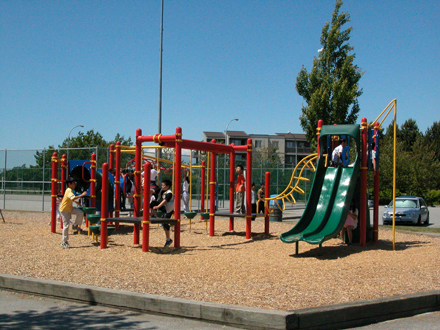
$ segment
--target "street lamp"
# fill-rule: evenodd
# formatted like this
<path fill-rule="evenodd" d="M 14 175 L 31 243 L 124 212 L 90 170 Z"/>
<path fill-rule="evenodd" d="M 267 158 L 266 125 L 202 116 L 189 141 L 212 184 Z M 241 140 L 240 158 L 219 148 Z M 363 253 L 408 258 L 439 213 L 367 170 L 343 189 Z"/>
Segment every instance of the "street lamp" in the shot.
<path fill-rule="evenodd" d="M 68 142 L 67 157 L 68 161 L 69 160 L 69 156 L 70 140 L 70 135 L 73 130 L 74 129 L 78 127 L 84 128 L 83 127 L 85 126 L 83 125 L 78 125 L 74 127 L 70 130 L 68 137 Z"/>
<path fill-rule="evenodd" d="M 225 134 L 225 145 L 229 145 L 228 132 L 228 128 L 229 124 L 233 121 L 239 121 L 239 119 L 233 119 L 229 121 L 226 127 Z"/>

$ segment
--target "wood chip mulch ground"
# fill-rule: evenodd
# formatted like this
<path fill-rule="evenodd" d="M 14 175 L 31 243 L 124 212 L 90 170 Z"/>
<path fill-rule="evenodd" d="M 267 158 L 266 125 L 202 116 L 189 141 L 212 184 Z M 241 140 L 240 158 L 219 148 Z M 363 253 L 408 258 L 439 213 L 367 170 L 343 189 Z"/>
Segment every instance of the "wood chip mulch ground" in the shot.
<path fill-rule="evenodd" d="M 102 250 L 88 235 L 71 235 L 69 239 L 70 249 L 61 248 L 61 230 L 57 224 L 57 233 L 50 233 L 50 213 L 11 212 L 2 210 L 6 223 L 0 222 L 0 273 L 77 283 L 88 285 L 202 301 L 278 310 L 288 310 L 385 297 L 440 289 L 440 239 L 425 235 L 401 233 L 396 233 L 396 251 L 392 250 L 392 232 L 388 230 L 379 231 L 379 243 L 369 243 L 363 248 L 358 245 L 341 246 L 336 238 L 323 243 L 323 256 L 318 256 L 318 246 L 300 242 L 299 255 L 295 255 L 295 245 L 282 243 L 279 238 L 280 234 L 293 227 L 293 222 L 270 222 L 270 235 L 264 235 L 263 220 L 252 221 L 253 238 L 245 239 L 245 222 L 239 218 L 235 220 L 235 232 L 228 232 L 228 219 L 216 219 L 214 237 L 209 237 L 204 221 L 193 220 L 190 231 L 189 220 L 182 220 L 181 249 L 164 248 L 165 238 L 162 228 L 152 224 L 150 235 L 151 252 L 143 253 L 140 245 L 133 245 L 132 225 L 121 226 L 121 231 L 109 237 L 109 248 Z"/>

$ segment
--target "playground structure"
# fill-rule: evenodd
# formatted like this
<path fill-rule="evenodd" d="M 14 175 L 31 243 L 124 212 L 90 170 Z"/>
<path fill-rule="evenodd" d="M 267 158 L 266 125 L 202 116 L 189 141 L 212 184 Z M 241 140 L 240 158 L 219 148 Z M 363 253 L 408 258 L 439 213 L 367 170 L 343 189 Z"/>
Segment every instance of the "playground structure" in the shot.
<path fill-rule="evenodd" d="M 165 135 L 157 134 L 153 136 L 142 136 L 142 132 L 139 128 L 136 133 L 135 165 L 134 178 L 135 189 L 134 198 L 134 217 L 112 217 L 107 208 L 109 165 L 105 162 L 102 169 L 101 234 L 101 248 L 107 248 L 107 222 L 129 222 L 134 223 L 134 244 L 139 244 L 139 234 L 140 224 L 145 225 L 164 222 L 175 224 L 174 237 L 174 244 L 175 248 L 180 248 L 180 229 L 181 213 L 180 209 L 181 191 L 181 152 L 184 148 L 208 152 L 211 154 L 209 190 L 210 195 L 209 216 L 209 235 L 214 237 L 215 227 L 215 196 L 216 174 L 216 155 L 220 153 L 230 155 L 230 196 L 234 195 L 235 188 L 234 184 L 235 170 L 235 151 L 240 150 L 247 152 L 246 164 L 248 172 L 246 180 L 246 220 L 246 238 L 251 239 L 251 192 L 252 174 L 252 142 L 249 138 L 247 145 L 241 146 L 216 144 L 215 139 L 209 143 L 182 139 L 182 132 L 179 126 L 174 135 Z M 174 205 L 174 219 L 164 219 L 150 218 L 149 212 L 144 212 L 141 217 L 142 202 L 141 173 L 143 158 L 142 143 L 152 142 L 168 148 L 174 148 L 175 156 L 173 169 Z M 61 163 L 61 196 L 64 192 L 65 180 L 67 176 L 67 161 L 64 155 L 59 161 L 55 152 L 52 159 L 52 204 L 51 231 L 55 233 L 55 215 L 57 191 L 57 164 Z M 96 156 L 92 155 L 91 165 L 90 192 L 90 207 L 96 206 Z M 229 231 L 234 231 L 234 217 L 243 215 L 234 215 L 234 200 L 230 198 Z M 115 213 L 119 215 L 119 205 L 120 181 L 115 179 L 115 200 L 116 204 Z M 118 173 L 121 165 L 118 154 L 121 150 L 120 145 L 116 145 L 116 163 L 115 172 Z M 149 209 L 149 205 L 145 205 L 146 201 L 150 201 L 148 188 L 143 192 L 144 202 L 143 209 Z M 266 197 L 269 198 L 270 176 L 266 173 Z M 268 208 L 265 216 L 265 233 L 269 233 Z M 144 180 L 148 180 L 145 184 L 149 187 L 149 170 L 144 168 Z M 202 181 L 204 176 L 205 169 L 202 165 Z M 204 195 L 204 184 L 202 183 L 202 195 Z M 203 201 L 201 211 L 203 216 L 204 206 Z M 143 166 L 151 166 L 148 161 Z M 148 251 L 148 243 L 143 242 L 147 249 Z"/>
<path fill-rule="evenodd" d="M 318 244 L 321 253 L 322 243 L 327 240 L 336 237 L 340 232 L 346 221 L 350 204 L 354 197 L 359 208 L 359 242 L 361 246 L 365 246 L 368 239 L 372 239 L 374 243 L 378 241 L 378 225 L 379 219 L 378 215 L 379 195 L 379 135 L 380 125 L 378 120 L 392 103 L 395 111 L 396 105 L 394 99 L 372 124 L 368 125 L 366 117 L 362 119 L 361 125 L 323 125 L 323 121 L 319 120 L 317 129 L 318 141 L 318 161 L 310 195 L 304 213 L 296 225 L 289 231 L 281 234 L 280 238 L 284 243 L 296 243 L 296 254 L 298 254 L 299 241 L 304 241 L 310 244 Z M 350 146 L 345 147 L 342 154 L 344 166 L 328 167 L 332 152 L 337 145 L 340 137 L 350 137 L 355 141 L 356 153 L 353 163 L 349 165 L 349 158 Z M 371 231 L 370 225 L 367 190 L 367 170 L 373 170 L 374 178 L 373 227 Z M 376 156 L 374 165 L 370 156 L 374 149 Z M 360 187 L 359 194 L 355 195 L 356 184 Z M 394 233 L 393 235 L 393 248 L 394 246 Z"/>
<path fill-rule="evenodd" d="M 90 180 L 84 173 L 84 164 L 82 168 L 81 179 L 90 183 L 90 199 L 89 203 L 92 208 L 97 204 L 96 197 L 96 186 L 101 184 L 102 188 L 101 201 L 101 248 L 107 248 L 107 222 L 115 222 L 117 231 L 120 223 L 134 223 L 134 244 L 139 244 L 140 227 L 141 223 L 144 229 L 143 244 L 148 252 L 148 232 L 150 223 L 170 223 L 175 225 L 174 235 L 175 247 L 180 247 L 180 203 L 181 167 L 186 165 L 181 163 L 181 150 L 185 148 L 209 152 L 211 156 L 209 188 L 210 192 L 209 221 L 209 235 L 214 237 L 215 227 L 215 216 L 229 216 L 229 230 L 234 231 L 234 217 L 246 217 L 246 239 L 251 238 L 251 220 L 253 216 L 258 216 L 258 209 L 256 214 L 251 213 L 250 188 L 252 180 L 252 142 L 249 138 L 247 145 L 243 146 L 236 146 L 232 144 L 228 146 L 216 144 L 215 139 L 209 143 L 181 139 L 181 129 L 177 127 L 175 135 L 161 136 L 163 135 L 142 136 L 142 131 L 137 129 L 136 140 L 136 145 L 134 150 L 130 147 L 124 150 L 135 154 L 135 164 L 134 179 L 135 183 L 134 204 L 134 217 L 120 217 L 120 198 L 121 193 L 119 175 L 115 175 L 115 210 L 115 218 L 108 208 L 109 178 L 109 170 L 113 169 L 115 173 L 119 173 L 121 166 L 121 153 L 124 149 L 118 142 L 115 150 L 112 145 L 109 164 L 103 164 L 102 174 L 98 173 L 98 181 L 96 169 L 96 156 L 92 155 L 90 163 Z M 149 205 L 142 205 L 141 172 L 143 162 L 150 167 L 147 171 L 144 167 L 144 186 L 149 186 L 149 175 L 152 162 L 143 153 L 143 148 L 152 148 L 142 145 L 147 142 L 153 142 L 163 147 L 172 148 L 176 151 L 173 163 L 174 212 L 174 219 L 150 218 L 149 212 L 144 212 L 141 217 L 141 209 L 149 209 Z M 234 196 L 235 186 L 235 154 L 236 150 L 243 150 L 247 152 L 246 198 L 246 215 L 234 214 L 234 199 L 230 198 L 230 213 L 215 212 L 216 154 L 223 153 L 230 156 L 230 195 Z M 288 203 L 296 204 L 293 192 L 305 193 L 299 186 L 300 181 L 310 180 L 301 176 L 306 168 L 314 172 L 316 169 L 313 163 L 317 156 L 311 155 L 299 162 L 292 174 L 289 184 L 281 193 L 274 197 L 270 197 L 270 173 L 266 173 L 265 182 L 265 234 L 269 233 L 269 215 L 276 207 L 283 211 Z M 62 194 L 64 192 L 64 179 L 67 175 L 67 161 L 64 155 L 61 161 Z M 205 178 L 205 165 L 202 161 L 202 185 L 202 196 L 204 196 Z M 144 201 L 150 201 L 149 189 L 143 192 Z M 206 217 L 204 210 L 204 198 L 202 198 L 201 209 L 202 218 Z M 56 167 L 57 159 L 53 158 L 53 174 L 57 171 Z M 56 174 L 52 180 L 56 191 Z M 299 176 L 294 175 L 300 169 Z M 156 159 L 156 164 L 159 164 L 159 159 Z M 268 206 L 272 201 L 272 208 Z"/>
<path fill-rule="evenodd" d="M 311 191 L 306 208 L 301 218 L 293 229 L 280 235 L 282 241 L 288 243 L 296 243 L 296 253 L 298 253 L 298 245 L 299 241 L 304 241 L 311 244 L 319 244 L 320 250 L 324 241 L 331 238 L 335 237 L 344 224 L 347 217 L 349 206 L 353 196 L 360 165 L 359 149 L 360 150 L 359 125 L 350 125 L 322 126 L 322 120 L 319 125 L 320 135 L 318 139 L 319 143 L 319 157 Z M 330 152 L 326 150 L 333 150 L 332 145 L 328 146 L 328 141 L 327 136 L 338 136 L 343 135 L 351 136 L 355 140 L 357 153 L 355 160 L 352 166 L 346 167 L 328 167 Z M 360 209 L 362 218 L 364 204 L 361 197 Z"/>
<path fill-rule="evenodd" d="M 186 166 L 191 169 L 193 165 L 182 164 L 182 149 L 196 150 L 208 152 L 211 156 L 209 190 L 209 213 L 204 210 L 206 167 L 204 162 L 200 167 L 202 182 L 201 207 L 200 212 L 203 219 L 209 218 L 209 235 L 214 237 L 215 227 L 215 216 L 229 216 L 229 230 L 234 231 L 234 217 L 244 217 L 246 225 L 246 238 L 251 239 L 251 218 L 259 214 L 251 214 L 252 150 L 252 141 L 248 138 L 247 145 L 241 146 L 216 144 L 215 139 L 209 143 L 182 139 L 182 129 L 178 127 L 175 135 L 164 135 L 142 136 L 142 132 L 139 128 L 136 133 L 136 145 L 134 150 L 129 146 L 127 151 L 135 154 L 134 179 L 135 183 L 134 204 L 134 217 L 119 217 L 120 185 L 117 174 L 115 181 L 115 217 L 108 211 L 105 197 L 108 193 L 109 165 L 104 163 L 102 172 L 101 231 L 101 248 L 107 248 L 107 222 L 115 222 L 118 229 L 119 222 L 134 222 L 134 244 L 139 244 L 139 228 L 143 224 L 144 236 L 148 231 L 150 223 L 170 223 L 175 225 L 174 242 L 176 248 L 180 248 L 181 196 L 181 168 Z M 265 234 L 269 233 L 269 215 L 276 207 L 284 211 L 286 203 L 297 203 L 292 192 L 305 193 L 299 186 L 299 182 L 309 179 L 301 177 L 305 167 L 315 173 L 309 199 L 304 214 L 293 229 L 281 235 L 281 241 L 289 243 L 296 242 L 296 250 L 298 254 L 298 244 L 300 240 L 313 244 L 319 244 L 321 250 L 322 242 L 336 236 L 344 224 L 357 181 L 359 181 L 360 191 L 357 202 L 360 207 L 359 222 L 359 243 L 364 247 L 368 238 L 378 242 L 379 160 L 379 135 L 380 125 L 378 120 L 386 110 L 369 126 L 364 117 L 360 125 L 343 125 L 323 126 L 320 120 L 318 126 L 318 153 L 307 157 L 297 164 L 287 188 L 275 197 L 270 197 L 270 172 L 265 175 Z M 143 161 L 145 176 L 144 186 L 149 186 L 149 176 L 152 160 L 143 154 L 143 148 L 153 148 L 142 144 L 151 142 L 163 147 L 174 149 L 174 159 L 172 163 L 174 198 L 174 219 L 150 218 L 149 212 L 141 213 L 141 209 L 149 209 L 149 189 L 142 194 L 141 185 L 141 171 Z M 234 199 L 230 198 L 230 213 L 215 213 L 216 154 L 225 154 L 230 156 L 230 173 L 229 184 L 230 196 L 234 196 L 235 154 L 237 150 L 246 151 L 247 174 L 246 179 L 246 215 L 234 214 Z M 354 140 L 356 149 L 355 160 L 347 167 L 328 167 L 330 155 L 340 136 L 348 136 Z M 64 179 L 67 175 L 65 154 L 59 162 L 55 153 L 52 159 L 52 208 L 51 231 L 55 232 L 55 209 L 57 193 L 57 162 L 61 163 L 61 194 L 64 194 Z M 367 170 L 372 168 L 371 160 L 367 157 L 371 152 L 373 140 L 376 153 L 376 169 L 374 173 L 374 192 L 373 229 L 370 229 L 366 180 Z M 92 154 L 90 181 L 90 207 L 96 205 L 96 159 Z M 110 154 L 110 167 L 118 174 L 121 167 L 120 154 L 123 147 L 118 143 Z M 148 242 L 143 241 L 143 246 L 148 252 Z M 195 216 L 196 212 L 190 212 L 189 219 Z M 396 110 L 396 103 L 394 99 L 392 109 Z M 394 247 L 394 220 L 393 222 L 393 249 Z M 294 175 L 301 168 L 299 176 Z M 116 166 L 114 167 L 114 159 L 116 154 Z M 316 168 L 313 162 L 318 159 Z M 145 199 L 142 206 L 142 195 Z M 157 167 L 160 159 L 156 159 Z"/>

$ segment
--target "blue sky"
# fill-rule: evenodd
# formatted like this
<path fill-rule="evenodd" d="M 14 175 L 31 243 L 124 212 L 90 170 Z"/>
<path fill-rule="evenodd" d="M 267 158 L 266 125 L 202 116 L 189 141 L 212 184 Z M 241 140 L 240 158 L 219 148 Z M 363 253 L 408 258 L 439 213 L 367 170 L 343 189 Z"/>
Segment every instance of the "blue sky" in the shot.
<path fill-rule="evenodd" d="M 110 141 L 117 133 L 133 139 L 137 128 L 142 128 L 144 136 L 158 133 L 160 20 L 161 0 L 129 1 L 34 1 L 0 0 L 0 111 L 2 123 L 0 133 L 0 149 L 29 149 L 61 144 L 75 125 L 85 125 L 74 130 L 71 136 L 93 129 Z M 243 130 L 248 133 L 263 134 L 285 132 L 302 133 L 299 118 L 303 101 L 295 89 L 296 78 L 303 64 L 310 71 L 314 55 L 318 55 L 322 26 L 331 19 L 336 1 L 202 0 L 165 0 L 164 15 L 162 134 L 173 134 L 177 126 L 182 127 L 184 139 L 201 140 L 203 131 L 224 131 L 228 122 L 235 117 L 240 121 L 230 123 L 229 130 Z M 350 13 L 351 21 L 344 27 L 353 26 L 350 42 L 356 55 L 355 62 L 365 73 L 360 82 L 364 94 L 359 98 L 361 109 L 359 120 L 364 116 L 371 122 L 394 97 L 398 103 L 398 124 L 413 117 L 423 132 L 435 121 L 439 121 L 440 83 L 439 55 L 440 51 L 440 1 L 358 0 L 345 0 L 341 10 Z"/>

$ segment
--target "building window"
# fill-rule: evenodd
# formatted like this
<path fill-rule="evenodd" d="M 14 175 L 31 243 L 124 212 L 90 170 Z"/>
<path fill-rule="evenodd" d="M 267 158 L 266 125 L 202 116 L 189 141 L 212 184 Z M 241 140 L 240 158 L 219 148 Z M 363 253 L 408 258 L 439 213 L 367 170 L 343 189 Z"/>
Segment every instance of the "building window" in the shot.
<path fill-rule="evenodd" d="M 234 139 L 230 140 L 230 143 L 234 143 L 236 145 L 241 145 L 241 140 L 237 139 Z"/>
<path fill-rule="evenodd" d="M 279 141 L 273 141 L 272 143 L 272 147 L 275 148 L 277 148 L 278 150 L 279 146 Z"/>
<path fill-rule="evenodd" d="M 294 148 L 295 146 L 294 147 L 294 142 L 292 141 L 287 141 L 286 144 L 286 148 Z"/>
<path fill-rule="evenodd" d="M 289 164 L 293 164 L 297 163 L 295 161 L 295 156 L 285 156 L 285 163 Z"/>
<path fill-rule="evenodd" d="M 257 148 L 261 148 L 262 144 L 262 141 L 260 140 L 255 140 L 255 147 Z"/>

